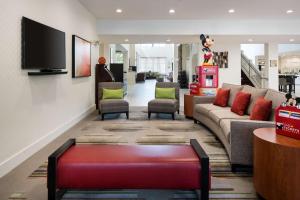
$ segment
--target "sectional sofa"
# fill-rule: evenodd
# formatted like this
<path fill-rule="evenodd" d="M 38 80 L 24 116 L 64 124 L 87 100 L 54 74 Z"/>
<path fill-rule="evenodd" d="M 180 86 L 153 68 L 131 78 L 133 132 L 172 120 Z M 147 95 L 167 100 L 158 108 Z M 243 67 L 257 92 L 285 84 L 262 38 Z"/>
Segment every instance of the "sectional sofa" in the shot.
<path fill-rule="evenodd" d="M 263 127 L 275 127 L 274 119 L 275 113 L 275 108 L 285 101 L 285 94 L 271 89 L 260 89 L 245 85 L 243 86 L 224 83 L 221 88 L 230 89 L 230 94 L 228 102 L 228 107 L 220 107 L 213 104 L 213 102 L 215 97 L 209 96 L 195 96 L 193 100 L 194 102 L 194 108 L 193 115 L 195 124 L 199 122 L 208 127 L 223 144 L 228 154 L 232 166 L 234 171 L 239 166 L 252 166 L 253 158 L 253 130 Z M 268 121 L 262 121 L 250 120 L 250 114 L 255 102 L 259 97 L 263 97 L 268 100 L 272 100 L 272 111 Z M 251 94 L 250 102 L 245 115 L 241 116 L 231 112 L 231 107 L 233 103 L 235 96 L 239 91 L 245 92 Z"/>

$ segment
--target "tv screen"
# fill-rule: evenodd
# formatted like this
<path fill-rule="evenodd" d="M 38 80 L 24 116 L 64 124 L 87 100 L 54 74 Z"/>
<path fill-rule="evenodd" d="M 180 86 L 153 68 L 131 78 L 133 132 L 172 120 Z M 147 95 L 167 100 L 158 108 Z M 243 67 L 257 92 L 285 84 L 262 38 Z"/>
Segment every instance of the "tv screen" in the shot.
<path fill-rule="evenodd" d="M 22 69 L 62 69 L 66 68 L 66 63 L 65 40 L 65 33 L 27 18 L 23 16 L 22 21 Z"/>

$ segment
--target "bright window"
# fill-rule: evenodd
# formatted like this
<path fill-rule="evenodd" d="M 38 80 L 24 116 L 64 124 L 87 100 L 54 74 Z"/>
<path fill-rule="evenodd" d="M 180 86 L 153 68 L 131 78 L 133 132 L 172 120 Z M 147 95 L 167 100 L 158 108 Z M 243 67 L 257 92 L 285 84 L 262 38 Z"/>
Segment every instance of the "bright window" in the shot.
<path fill-rule="evenodd" d="M 140 64 L 138 70 L 140 72 L 147 72 L 149 71 L 154 72 L 158 72 L 162 74 L 166 74 L 167 58 L 165 57 L 141 57 L 140 60 Z"/>

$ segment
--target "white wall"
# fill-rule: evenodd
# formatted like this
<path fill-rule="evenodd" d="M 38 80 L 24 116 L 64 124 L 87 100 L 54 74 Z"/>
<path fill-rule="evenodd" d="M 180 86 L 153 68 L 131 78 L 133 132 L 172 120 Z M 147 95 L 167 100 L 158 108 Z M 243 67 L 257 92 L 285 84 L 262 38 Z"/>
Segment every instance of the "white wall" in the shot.
<path fill-rule="evenodd" d="M 251 60 L 253 64 L 255 64 L 256 58 L 256 56 L 263 56 L 264 54 L 264 44 L 241 44 L 241 49 L 247 57 Z"/>
<path fill-rule="evenodd" d="M 278 44 L 276 43 L 267 43 L 269 44 L 265 44 L 265 53 L 267 60 L 267 69 L 266 67 L 268 74 L 268 88 L 275 89 L 273 90 L 278 90 L 279 83 L 278 68 L 278 64 L 277 65 L 276 67 L 271 67 L 270 65 L 270 61 L 273 60 L 277 62 L 278 63 L 278 48 Z"/>
<path fill-rule="evenodd" d="M 241 43 L 238 42 L 234 43 L 217 43 L 213 49 L 215 51 L 228 51 L 228 68 L 220 68 L 219 71 L 219 87 L 221 87 L 223 83 L 241 84 L 241 59 L 240 44 Z"/>
<path fill-rule="evenodd" d="M 96 47 L 92 46 L 92 77 L 75 79 L 71 79 L 72 39 L 72 34 L 76 34 L 88 40 L 97 40 L 96 27 L 96 19 L 76 0 L 10 0 L 8 1 L 1 1 L 0 24 L 0 65 L 1 69 L 0 78 L 0 87 L 1 93 L 0 106 L 0 177 L 1 177 L 24 160 L 44 146 L 91 111 L 94 109 L 94 66 L 98 56 L 99 51 Z M 42 76 L 36 77 L 28 76 L 27 71 L 21 69 L 21 19 L 22 15 L 27 17 L 66 32 L 66 66 L 69 73 L 65 75 Z"/>

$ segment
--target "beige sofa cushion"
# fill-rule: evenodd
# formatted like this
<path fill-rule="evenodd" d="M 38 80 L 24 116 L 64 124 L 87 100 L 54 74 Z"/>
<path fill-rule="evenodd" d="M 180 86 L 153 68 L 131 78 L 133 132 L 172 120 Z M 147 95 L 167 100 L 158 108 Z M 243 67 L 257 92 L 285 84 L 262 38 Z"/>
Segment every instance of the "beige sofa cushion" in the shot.
<path fill-rule="evenodd" d="M 230 94 L 228 102 L 228 106 L 231 107 L 233 103 L 235 97 L 238 92 L 242 90 L 243 86 L 239 85 L 230 84 L 226 83 L 223 83 L 222 88 L 229 89 L 230 89 Z"/>
<path fill-rule="evenodd" d="M 208 116 L 208 113 L 213 110 L 230 110 L 230 107 L 222 107 L 211 104 L 196 104 L 194 108 L 195 111 L 197 112 Z"/>
<path fill-rule="evenodd" d="M 272 102 L 272 111 L 270 115 L 270 119 L 268 120 L 273 121 L 275 120 L 275 108 L 279 106 L 280 104 L 281 106 L 281 103 L 286 101 L 285 94 L 286 93 L 279 92 L 275 90 L 269 89 L 268 90 L 264 98 L 268 100 L 271 100 Z"/>
<path fill-rule="evenodd" d="M 246 85 L 244 85 L 242 91 L 243 92 L 252 94 L 251 95 L 251 97 L 249 105 L 246 111 L 246 114 L 249 115 L 250 115 L 254 105 L 257 99 L 261 97 L 264 97 L 267 91 L 267 89 L 261 89 L 253 87 Z"/>
<path fill-rule="evenodd" d="M 220 120 L 225 119 L 248 119 L 251 117 L 248 115 L 241 116 L 236 114 L 232 112 L 230 111 L 232 110 L 213 110 L 211 111 L 210 111 L 208 115 L 215 123 L 219 124 L 220 122 Z"/>

